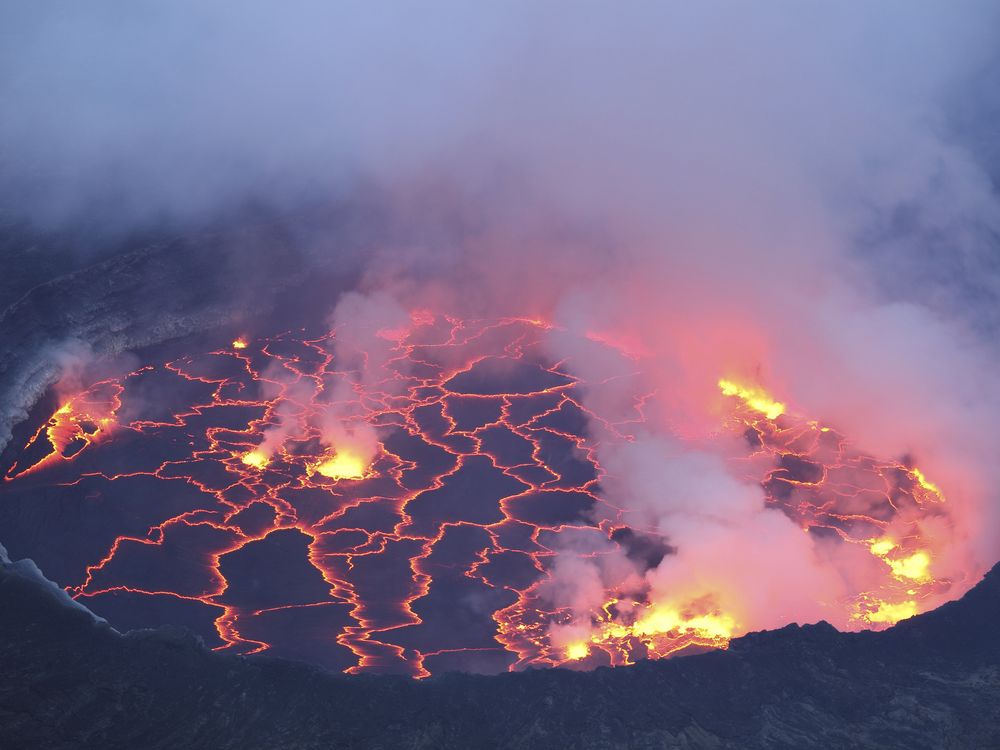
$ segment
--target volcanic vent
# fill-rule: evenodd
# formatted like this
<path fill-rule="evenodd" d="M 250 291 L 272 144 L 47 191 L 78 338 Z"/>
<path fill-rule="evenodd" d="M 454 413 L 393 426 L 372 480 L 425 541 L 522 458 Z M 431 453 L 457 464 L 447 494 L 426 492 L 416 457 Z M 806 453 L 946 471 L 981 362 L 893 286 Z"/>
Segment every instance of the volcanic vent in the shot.
<path fill-rule="evenodd" d="M 32 557 L 75 597 L 121 630 L 169 623 L 189 626 L 215 648 L 246 654 L 268 653 L 310 661 L 352 673 L 400 673 L 418 677 L 449 670 L 495 672 L 532 666 L 622 664 L 670 655 L 688 647 L 725 648 L 730 638 L 761 626 L 738 587 L 693 568 L 683 583 L 664 591 L 650 577 L 679 551 L 671 528 L 646 523 L 628 498 L 606 490 L 610 469 L 601 466 L 604 447 L 634 442 L 646 427 L 645 408 L 658 394 L 644 391 L 635 358 L 597 335 L 588 343 L 617 364 L 617 377 L 587 382 L 577 376 L 572 358 L 554 362 L 548 341 L 560 331 L 540 320 L 461 320 L 417 310 L 407 323 L 358 338 L 342 331 L 292 331 L 264 338 L 244 336 L 215 349 L 143 364 L 126 374 L 67 392 L 8 456 L 0 492 L 0 520 L 16 554 Z M 839 628 L 879 628 L 933 606 L 958 582 L 939 576 L 935 566 L 950 508 L 940 489 L 907 458 L 884 459 L 863 455 L 832 427 L 799 414 L 754 383 L 719 378 L 717 438 L 739 447 L 728 459 L 731 472 L 762 488 L 763 502 L 798 526 L 847 582 L 840 597 L 817 604 Z M 627 417 L 600 411 L 604 391 L 628 400 Z M 599 589 L 599 604 L 571 595 L 585 578 Z"/>

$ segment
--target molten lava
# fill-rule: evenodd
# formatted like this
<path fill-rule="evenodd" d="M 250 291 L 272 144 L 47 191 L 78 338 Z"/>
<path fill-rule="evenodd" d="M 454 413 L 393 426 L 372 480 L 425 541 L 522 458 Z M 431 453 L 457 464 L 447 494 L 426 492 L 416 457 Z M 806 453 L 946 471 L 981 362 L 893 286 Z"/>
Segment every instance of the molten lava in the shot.
<path fill-rule="evenodd" d="M 347 451 L 338 451 L 333 456 L 326 458 L 310 467 L 312 471 L 328 478 L 336 480 L 347 479 L 361 479 L 365 477 L 367 469 L 366 464 L 362 458 Z"/>
<path fill-rule="evenodd" d="M 750 409 L 760 413 L 770 420 L 774 420 L 783 414 L 787 408 L 784 404 L 773 399 L 762 389 L 758 387 L 749 387 L 741 385 L 731 380 L 719 379 L 718 384 L 723 395 L 737 397 Z"/>
<path fill-rule="evenodd" d="M 549 665 L 627 664 L 643 657 L 665 657 L 687 647 L 719 648 L 756 625 L 731 605 L 737 593 L 715 584 L 655 596 L 640 584 L 608 588 L 602 605 L 583 615 L 546 598 L 558 559 L 585 558 L 653 543 L 647 530 L 631 528 L 627 498 L 605 496 L 597 450 L 601 441 L 633 441 L 645 422 L 643 407 L 653 394 L 636 391 L 631 414 L 592 412 L 587 399 L 609 385 L 578 380 L 570 362 L 551 363 L 545 345 L 551 325 L 532 320 L 461 321 L 420 311 L 408 327 L 384 329 L 376 337 L 388 356 L 370 357 L 364 342 L 323 335 L 286 334 L 149 366 L 74 394 L 33 434 L 7 468 L 0 503 L 34 502 L 39 490 L 93 505 L 115 529 L 110 544 L 68 530 L 58 558 L 68 571 L 59 582 L 109 621 L 139 616 L 138 626 L 183 620 L 219 649 L 312 659 L 349 672 L 397 672 L 420 677 L 456 666 L 490 671 Z M 947 524 L 948 506 L 941 490 L 906 460 L 881 460 L 858 452 L 835 429 L 804 418 L 756 385 L 723 378 L 717 383 L 728 405 L 720 431 L 744 438 L 746 455 L 732 465 L 762 487 L 765 502 L 826 543 L 855 550 L 879 583 L 829 605 L 843 627 L 882 627 L 923 610 L 953 584 L 935 573 L 939 544 L 927 519 Z M 371 451 L 342 437 L 360 434 L 359 424 L 371 431 Z M 601 341 L 633 369 L 639 358 Z M 664 545 L 643 564 L 651 568 L 672 551 Z M 42 562 L 53 552 L 41 542 L 31 555 Z"/>
<path fill-rule="evenodd" d="M 244 454 L 241 458 L 242 463 L 248 466 L 258 469 L 263 469 L 269 462 L 269 457 L 259 450 L 253 450 Z"/>

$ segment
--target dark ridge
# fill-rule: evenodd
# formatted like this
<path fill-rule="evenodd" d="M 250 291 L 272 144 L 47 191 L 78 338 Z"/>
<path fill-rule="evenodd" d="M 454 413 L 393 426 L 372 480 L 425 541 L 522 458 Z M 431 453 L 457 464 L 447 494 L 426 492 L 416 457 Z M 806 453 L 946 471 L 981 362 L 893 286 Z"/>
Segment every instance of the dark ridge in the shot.
<path fill-rule="evenodd" d="M 248 660 L 212 652 L 185 630 L 173 628 L 119 634 L 73 605 L 28 562 L 12 563 L 0 557 L 0 748 L 195 749 L 466 748 L 713 748 L 1000 748 L 1000 565 L 962 599 L 878 633 L 845 634 L 824 623 L 751 634 L 734 641 L 727 651 L 587 672 L 544 670 L 491 677 L 447 674 L 421 682 L 391 677 L 349 677 L 282 660 Z"/>

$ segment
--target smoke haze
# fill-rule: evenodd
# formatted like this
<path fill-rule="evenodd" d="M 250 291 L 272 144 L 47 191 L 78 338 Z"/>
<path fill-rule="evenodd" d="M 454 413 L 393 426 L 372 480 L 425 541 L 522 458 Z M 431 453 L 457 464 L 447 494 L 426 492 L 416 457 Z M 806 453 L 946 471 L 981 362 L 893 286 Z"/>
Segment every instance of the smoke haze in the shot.
<path fill-rule="evenodd" d="M 969 584 L 1000 556 L 1000 396 L 996 389 L 1000 215 L 990 157 L 978 146 L 984 120 L 970 82 L 1000 80 L 996 3 L 751 4 L 564 3 L 300 4 L 105 2 L 67 5 L 9 4 L 0 12 L 1 186 L 8 213 L 51 227 L 96 212 L 110 229 L 159 220 L 199 221 L 251 198 L 290 212 L 304 202 L 339 205 L 361 193 L 377 195 L 379 222 L 393 229 L 344 262 L 364 269 L 360 289 L 316 312 L 358 339 L 392 345 L 376 335 L 419 307 L 471 315 L 540 317 L 561 327 L 550 336 L 551 354 L 592 383 L 613 379 L 621 367 L 588 348 L 586 340 L 610 341 L 633 357 L 651 401 L 646 432 L 631 443 L 599 442 L 603 494 L 676 550 L 648 570 L 606 548 L 562 549 L 545 594 L 585 618 L 610 588 L 643 590 L 653 599 L 688 603 L 706 592 L 750 629 L 834 616 L 829 607 L 867 575 L 856 549 L 835 552 L 764 502 L 761 488 L 734 476 L 727 460 L 738 448 L 714 435 L 725 403 L 716 384 L 721 376 L 758 384 L 802 413 L 837 428 L 865 452 L 917 463 L 948 497 L 955 523 L 935 531 L 935 573 Z M 634 405 L 611 387 L 592 397 L 626 414 Z M 327 259 L 341 251 L 335 237 L 316 238 L 312 252 Z M 580 624 L 553 639 L 578 640 Z"/>

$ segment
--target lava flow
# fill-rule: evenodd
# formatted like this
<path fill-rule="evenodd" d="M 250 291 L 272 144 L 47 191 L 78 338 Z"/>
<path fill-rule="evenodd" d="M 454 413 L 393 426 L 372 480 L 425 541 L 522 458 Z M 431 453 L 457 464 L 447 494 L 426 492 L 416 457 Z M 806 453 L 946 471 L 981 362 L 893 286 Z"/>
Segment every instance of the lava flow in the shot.
<path fill-rule="evenodd" d="M 688 590 L 664 597 L 643 583 L 642 575 L 673 553 L 669 534 L 629 525 L 629 498 L 606 495 L 599 455 L 607 441 L 632 441 L 645 422 L 643 405 L 653 396 L 637 386 L 627 418 L 594 412 L 588 406 L 607 383 L 580 381 L 569 362 L 550 362 L 544 346 L 552 326 L 532 320 L 463 321 L 419 312 L 405 328 L 377 332 L 381 356 L 334 331 L 313 337 L 298 331 L 260 340 L 241 337 L 222 349 L 145 367 L 69 396 L 8 463 L 0 503 L 4 531 L 75 597 L 121 629 L 172 623 L 189 626 L 215 648 L 247 654 L 265 652 L 312 661 L 349 672 L 395 672 L 419 677 L 451 669 L 493 672 L 530 666 L 619 664 L 666 656 L 688 647 L 724 648 L 731 638 L 755 627 L 716 589 Z M 858 553 L 875 572 L 879 585 L 857 588 L 829 606 L 840 627 L 881 627 L 916 613 L 952 584 L 934 570 L 940 542 L 927 530 L 948 522 L 946 497 L 909 459 L 883 460 L 860 454 L 834 429 L 796 414 L 757 385 L 724 378 L 718 384 L 725 410 L 719 433 L 741 435 L 745 449 L 731 470 L 763 488 L 763 499 L 818 540 Z M 603 603 L 586 613 L 553 604 L 549 593 L 559 561 L 605 554 L 616 549 L 637 566 L 631 583 L 607 587 Z"/>

